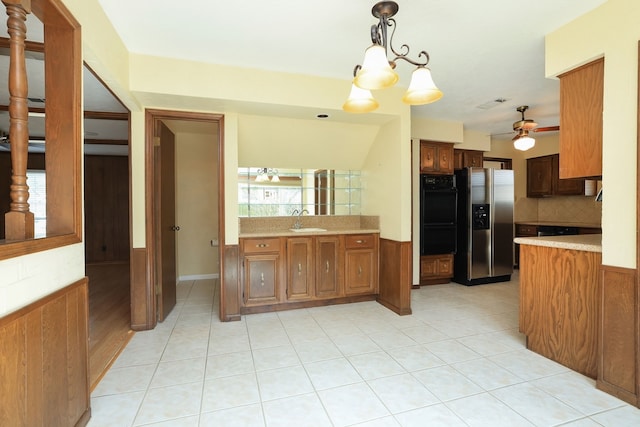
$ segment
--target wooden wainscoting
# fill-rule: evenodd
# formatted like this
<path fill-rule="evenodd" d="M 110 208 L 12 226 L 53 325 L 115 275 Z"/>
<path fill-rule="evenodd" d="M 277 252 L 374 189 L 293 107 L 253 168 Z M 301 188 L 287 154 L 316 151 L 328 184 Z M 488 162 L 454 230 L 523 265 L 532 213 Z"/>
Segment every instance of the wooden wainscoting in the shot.
<path fill-rule="evenodd" d="M 153 329 L 155 325 L 155 312 L 152 303 L 153 301 L 149 299 L 149 295 L 155 296 L 155 291 L 148 289 L 153 285 L 149 283 L 149 275 L 147 269 L 147 252 L 146 248 L 133 248 L 131 252 L 131 282 L 130 286 L 131 308 L 131 327 L 134 331 Z"/>
<path fill-rule="evenodd" d="M 601 303 L 601 311 L 599 333 L 599 350 L 597 388 L 598 388 L 636 406 L 640 406 L 640 379 L 638 354 L 640 342 L 639 328 L 640 318 L 639 301 L 640 295 L 636 278 L 636 270 L 618 267 L 602 266 L 602 277 L 600 293 Z"/>
<path fill-rule="evenodd" d="M 88 342 L 88 280 L 84 278 L 23 308 L 0 319 L 0 426 L 41 426 L 64 427 L 87 424 L 90 416 Z"/>
<path fill-rule="evenodd" d="M 412 242 L 401 242 L 380 238 L 380 251 L 379 294 L 377 301 L 381 304 L 400 315 L 406 315 L 411 314 L 412 264 Z"/>
<path fill-rule="evenodd" d="M 221 298 L 222 304 L 220 312 L 221 321 L 235 321 L 240 320 L 240 294 L 239 289 L 240 285 L 239 262 L 239 245 L 228 245 L 224 247 L 223 265 L 221 281 Z"/>

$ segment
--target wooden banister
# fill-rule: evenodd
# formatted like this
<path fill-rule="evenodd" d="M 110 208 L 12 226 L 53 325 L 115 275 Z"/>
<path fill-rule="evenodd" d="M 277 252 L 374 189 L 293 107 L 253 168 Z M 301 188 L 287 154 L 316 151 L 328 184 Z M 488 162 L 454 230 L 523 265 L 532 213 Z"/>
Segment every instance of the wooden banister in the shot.
<path fill-rule="evenodd" d="M 7 18 L 7 27 L 10 38 L 9 90 L 10 96 L 9 108 L 10 122 L 9 136 L 11 151 L 12 174 L 10 192 L 10 211 L 5 214 L 5 237 L 7 241 L 34 239 L 34 214 L 29 211 L 27 178 L 28 138 L 29 134 L 28 123 L 28 106 L 27 102 L 28 86 L 25 58 L 26 15 L 31 12 L 31 0 L 2 0 L 6 7 Z"/>

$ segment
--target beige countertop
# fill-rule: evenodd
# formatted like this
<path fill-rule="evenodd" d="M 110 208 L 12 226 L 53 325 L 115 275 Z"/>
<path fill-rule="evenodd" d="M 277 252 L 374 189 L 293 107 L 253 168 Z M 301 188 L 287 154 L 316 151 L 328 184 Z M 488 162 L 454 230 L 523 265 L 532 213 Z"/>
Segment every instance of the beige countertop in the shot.
<path fill-rule="evenodd" d="M 515 243 L 523 245 L 543 246 L 564 249 L 592 252 L 602 252 L 602 248 L 601 244 L 602 236 L 601 234 L 585 234 L 581 235 L 569 235 L 553 236 L 531 237 L 519 237 L 514 239 Z"/>
<path fill-rule="evenodd" d="M 575 227 L 584 228 L 601 228 L 601 224 L 597 223 L 582 223 L 578 222 L 556 221 L 515 221 L 515 224 L 522 224 L 540 226 L 538 225 L 547 226 Z"/>
<path fill-rule="evenodd" d="M 293 231 L 289 229 L 285 229 L 281 230 L 257 231 L 254 232 L 240 233 L 238 238 L 252 238 L 275 237 L 292 237 L 299 236 L 322 235 L 355 234 L 364 234 L 379 233 L 380 229 L 327 229 L 324 231 L 311 230 L 307 231 Z"/>

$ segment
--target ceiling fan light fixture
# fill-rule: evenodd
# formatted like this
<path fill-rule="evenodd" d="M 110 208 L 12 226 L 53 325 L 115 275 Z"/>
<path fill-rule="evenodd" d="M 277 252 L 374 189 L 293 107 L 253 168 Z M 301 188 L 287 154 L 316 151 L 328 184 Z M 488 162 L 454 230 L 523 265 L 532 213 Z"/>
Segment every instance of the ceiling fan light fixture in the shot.
<path fill-rule="evenodd" d="M 349 97 L 343 105 L 343 110 L 350 113 L 365 113 L 370 112 L 378 108 L 379 104 L 371 94 L 370 90 L 360 88 L 353 83 Z"/>
<path fill-rule="evenodd" d="M 531 137 L 529 137 L 528 133 L 523 136 L 518 136 L 514 141 L 514 148 L 521 151 L 526 151 L 534 147 L 535 145 L 535 139 Z"/>
<path fill-rule="evenodd" d="M 415 70 L 413 71 L 411 81 L 408 89 L 403 97 L 403 102 L 410 105 L 422 105 L 434 102 L 442 98 L 443 94 L 437 87 L 434 82 L 429 67 L 420 66 Z"/>

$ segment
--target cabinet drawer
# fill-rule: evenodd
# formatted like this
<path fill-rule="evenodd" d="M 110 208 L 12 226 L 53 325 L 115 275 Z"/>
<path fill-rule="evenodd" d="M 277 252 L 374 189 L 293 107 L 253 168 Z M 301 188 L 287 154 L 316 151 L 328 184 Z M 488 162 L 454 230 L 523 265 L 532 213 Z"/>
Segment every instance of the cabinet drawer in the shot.
<path fill-rule="evenodd" d="M 243 240 L 243 249 L 242 247 L 244 253 L 255 253 L 276 252 L 280 252 L 281 243 L 279 238 L 247 238 Z"/>
<path fill-rule="evenodd" d="M 345 235 L 345 249 L 370 248 L 374 248 L 374 241 L 375 237 L 371 234 L 366 234 L 364 235 Z"/>
<path fill-rule="evenodd" d="M 537 226 L 533 225 L 523 224 L 517 224 L 516 227 L 516 237 L 537 236 Z"/>

